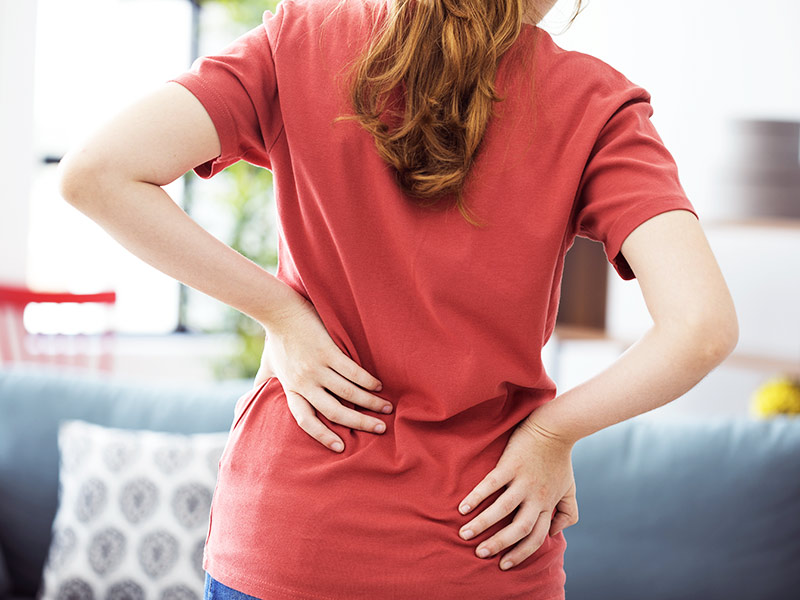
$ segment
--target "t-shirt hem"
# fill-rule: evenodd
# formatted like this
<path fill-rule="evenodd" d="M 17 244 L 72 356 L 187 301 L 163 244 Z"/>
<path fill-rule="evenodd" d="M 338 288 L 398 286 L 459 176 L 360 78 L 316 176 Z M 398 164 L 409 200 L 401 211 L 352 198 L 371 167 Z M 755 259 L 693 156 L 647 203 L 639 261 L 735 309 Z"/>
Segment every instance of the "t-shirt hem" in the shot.
<path fill-rule="evenodd" d="M 254 596 L 263 600 L 342 600 L 341 597 L 337 597 L 308 592 L 282 586 L 253 577 L 243 577 L 214 562 L 207 554 L 202 567 L 211 577 L 226 586 L 248 595 Z M 535 600 L 565 600 L 565 594 L 562 592 L 556 595 L 543 598 L 538 598 Z M 264 590 L 268 590 L 270 594 L 268 598 L 264 598 Z"/>

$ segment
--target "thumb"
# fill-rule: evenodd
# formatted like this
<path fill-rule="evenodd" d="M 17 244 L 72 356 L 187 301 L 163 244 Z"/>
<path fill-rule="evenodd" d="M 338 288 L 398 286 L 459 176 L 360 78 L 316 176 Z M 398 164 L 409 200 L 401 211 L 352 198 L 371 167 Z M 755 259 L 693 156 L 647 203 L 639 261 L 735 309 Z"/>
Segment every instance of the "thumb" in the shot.
<path fill-rule="evenodd" d="M 265 335 L 265 345 L 262 351 L 259 367 L 255 376 L 253 385 L 255 386 L 262 383 L 275 375 L 271 367 L 266 346 L 266 333 Z"/>
<path fill-rule="evenodd" d="M 564 497 L 556 506 L 557 513 L 551 522 L 549 535 L 552 536 L 556 535 L 565 528 L 578 523 L 578 508 L 576 499 L 574 495 L 570 495 Z"/>
<path fill-rule="evenodd" d="M 274 375 L 267 360 L 262 355 L 262 360 L 258 370 L 254 378 L 253 386 L 259 385 Z"/>

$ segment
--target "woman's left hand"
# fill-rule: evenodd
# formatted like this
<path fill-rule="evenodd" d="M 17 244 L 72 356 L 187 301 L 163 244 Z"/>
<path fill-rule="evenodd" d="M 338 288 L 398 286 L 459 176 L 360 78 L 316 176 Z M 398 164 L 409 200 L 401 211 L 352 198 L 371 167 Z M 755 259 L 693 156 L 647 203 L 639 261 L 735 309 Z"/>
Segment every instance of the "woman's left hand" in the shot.
<path fill-rule="evenodd" d="M 548 534 L 553 535 L 578 522 L 578 510 L 571 456 L 573 444 L 554 436 L 540 427 L 529 417 L 521 423 L 512 434 L 496 466 L 459 504 L 459 512 L 466 514 L 503 486 L 508 487 L 493 503 L 460 529 L 462 539 L 471 539 L 519 507 L 513 522 L 477 546 L 476 553 L 481 558 L 491 557 L 511 545 L 517 545 L 500 559 L 500 568 L 505 569 L 517 565 L 534 553 L 544 542 Z M 464 504 L 473 507 L 465 511 L 460 509 Z M 489 549 L 484 557 L 481 553 L 481 549 Z M 468 530 L 472 530 L 472 535 L 463 535 Z M 552 517 L 555 508 L 559 512 Z"/>

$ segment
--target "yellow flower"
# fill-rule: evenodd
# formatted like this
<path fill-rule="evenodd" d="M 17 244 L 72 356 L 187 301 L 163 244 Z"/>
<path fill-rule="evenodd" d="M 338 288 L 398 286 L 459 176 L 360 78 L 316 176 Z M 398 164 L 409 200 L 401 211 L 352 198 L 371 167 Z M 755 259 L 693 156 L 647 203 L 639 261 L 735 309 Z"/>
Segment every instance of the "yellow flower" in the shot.
<path fill-rule="evenodd" d="M 787 376 L 780 376 L 769 380 L 756 389 L 752 396 L 751 412 L 756 416 L 767 417 L 779 414 L 800 414 L 800 380 L 791 378 Z"/>

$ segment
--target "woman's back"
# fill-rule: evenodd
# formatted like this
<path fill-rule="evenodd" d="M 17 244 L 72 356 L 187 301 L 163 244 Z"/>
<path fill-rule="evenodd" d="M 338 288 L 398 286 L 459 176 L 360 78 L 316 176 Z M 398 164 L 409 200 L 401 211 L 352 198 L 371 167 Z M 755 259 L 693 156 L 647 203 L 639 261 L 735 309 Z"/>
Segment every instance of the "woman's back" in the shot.
<path fill-rule="evenodd" d="M 303 432 L 289 411 L 281 384 L 274 376 L 239 398 L 214 497 L 204 568 L 221 583 L 260 598 L 392 598 L 461 599 L 563 598 L 565 536 L 549 536 L 533 556 L 508 572 L 474 555 L 474 547 L 510 523 L 513 513 L 468 542 L 457 531 L 468 519 L 457 512 L 459 501 L 494 467 L 516 425 L 557 393 L 541 362 L 541 351 L 555 324 L 564 256 L 578 234 L 601 242 L 620 277 L 635 277 L 619 250 L 627 234 L 648 218 L 671 209 L 694 210 L 682 189 L 674 162 L 650 122 L 649 93 L 597 58 L 561 49 L 543 29 L 527 24 L 499 66 L 495 82 L 500 96 L 464 190 L 465 202 L 484 227 L 471 226 L 456 210 L 427 209 L 409 200 L 376 150 L 372 137 L 354 121 L 333 121 L 351 110 L 338 75 L 362 49 L 383 1 L 348 0 L 319 32 L 323 21 L 339 4 L 338 0 L 283 0 L 274 13 L 220 54 L 205 58 L 174 79 L 198 96 L 214 122 L 223 149 L 220 157 L 195 169 L 208 178 L 241 158 L 273 170 L 279 219 L 279 277 L 312 303 L 340 349 L 384 383 L 380 395 L 395 406 L 380 437 L 319 418 L 345 441 L 345 451 L 336 455 Z M 536 50 L 532 73 L 517 69 L 519 55 Z M 534 76 L 535 97 L 528 96 Z"/>

